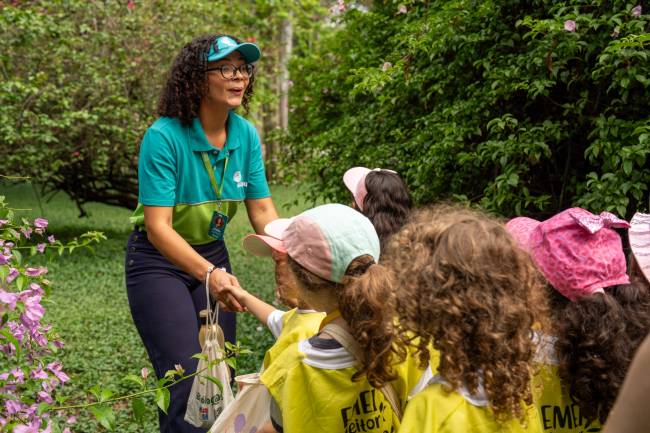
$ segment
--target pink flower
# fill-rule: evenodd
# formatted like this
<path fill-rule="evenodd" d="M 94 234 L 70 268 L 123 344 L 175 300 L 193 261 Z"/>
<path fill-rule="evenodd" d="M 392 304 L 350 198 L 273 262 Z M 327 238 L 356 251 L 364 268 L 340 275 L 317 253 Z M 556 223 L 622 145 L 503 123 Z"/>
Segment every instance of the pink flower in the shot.
<path fill-rule="evenodd" d="M 406 14 L 408 11 L 406 6 L 402 4 L 402 5 L 399 6 L 398 10 L 398 14 Z"/>
<path fill-rule="evenodd" d="M 386 62 L 381 66 L 381 70 L 385 72 L 386 71 L 392 67 L 392 64 L 390 62 Z"/>
<path fill-rule="evenodd" d="M 347 8 L 344 0 L 338 0 L 336 5 L 335 5 L 330 8 L 330 12 L 333 13 L 343 13 L 346 9 Z"/>
<path fill-rule="evenodd" d="M 19 271 L 15 268 L 11 267 L 7 276 L 6 280 L 8 284 L 12 282 L 13 280 L 19 276 Z"/>
<path fill-rule="evenodd" d="M 49 224 L 48 220 L 47 220 L 43 218 L 36 218 L 34 221 L 34 226 L 38 228 L 44 229 L 47 228 L 48 224 Z"/>
<path fill-rule="evenodd" d="M 37 268 L 33 268 L 30 267 L 26 268 L 25 273 L 28 276 L 33 277 L 37 277 L 46 273 L 47 273 L 47 268 L 41 267 Z"/>
<path fill-rule="evenodd" d="M 53 244 L 55 242 L 55 238 L 54 235 L 49 235 L 47 239 L 50 244 Z"/>
<path fill-rule="evenodd" d="M 36 248 L 39 253 L 44 253 L 46 245 L 44 244 L 46 243 L 39 243 Z"/>
<path fill-rule="evenodd" d="M 53 362 L 47 365 L 47 369 L 51 371 L 59 380 L 62 384 L 70 380 L 70 378 L 62 371 L 62 367 L 61 363 L 57 361 L 58 362 Z"/>
<path fill-rule="evenodd" d="M 39 433 L 39 429 L 38 426 L 28 426 L 24 424 L 20 424 L 20 425 L 15 426 L 13 430 L 13 433 Z"/>
<path fill-rule="evenodd" d="M 77 420 L 75 416 L 70 416 L 66 421 L 66 423 L 70 424 L 74 424 L 78 421 Z"/>
<path fill-rule="evenodd" d="M 144 380 L 146 380 L 149 374 L 149 370 L 145 367 L 141 369 L 141 375 Z"/>
<path fill-rule="evenodd" d="M 49 393 L 48 393 L 44 391 L 39 391 L 37 394 L 39 398 L 40 401 L 50 404 L 53 403 L 53 400 Z"/>
<path fill-rule="evenodd" d="M 32 235 L 33 229 L 30 227 L 26 228 L 28 229 L 22 228 L 20 230 L 22 234 L 26 237 L 24 238 L 31 238 L 31 233 Z"/>
<path fill-rule="evenodd" d="M 11 373 L 18 381 L 22 382 L 24 379 L 24 372 L 20 369 L 16 368 L 12 370 L 11 369 Z"/>
<path fill-rule="evenodd" d="M 45 311 L 40 302 L 42 296 L 38 295 L 27 298 L 24 302 L 24 312 L 20 317 L 27 326 L 35 324 L 40 321 L 43 316 Z"/>
<path fill-rule="evenodd" d="M 564 23 L 564 30 L 570 32 L 575 32 L 576 30 L 576 22 L 573 20 L 566 20 Z"/>
<path fill-rule="evenodd" d="M 9 260 L 11 259 L 12 255 L 10 254 L 8 255 L 0 254 L 0 265 L 5 265 L 9 264 Z M 6 248 L 5 251 L 6 253 Z"/>
<path fill-rule="evenodd" d="M 9 292 L 3 291 L 5 290 L 0 289 L 0 302 L 8 305 L 8 306 L 10 310 L 14 310 L 16 308 L 16 304 L 19 299 L 19 296 L 15 293 Z"/>
<path fill-rule="evenodd" d="M 31 378 L 37 379 L 41 379 L 45 380 L 48 379 L 48 375 L 47 374 L 42 368 L 43 367 L 39 367 L 38 369 L 31 372 Z"/>
<path fill-rule="evenodd" d="M 632 8 L 631 12 L 632 16 L 637 18 L 641 16 L 642 12 L 642 6 L 640 5 L 638 5 L 633 8 Z"/>
<path fill-rule="evenodd" d="M 1 227 L 9 222 L 8 220 L 4 219 L 0 219 L 0 227 Z"/>
<path fill-rule="evenodd" d="M 133 0 L 129 0 L 127 4 L 127 8 L 130 10 L 134 10 L 135 8 L 135 2 Z"/>
<path fill-rule="evenodd" d="M 20 402 L 13 400 L 7 400 L 5 404 L 6 412 L 8 415 L 12 415 L 18 413 L 22 411 L 23 406 Z"/>

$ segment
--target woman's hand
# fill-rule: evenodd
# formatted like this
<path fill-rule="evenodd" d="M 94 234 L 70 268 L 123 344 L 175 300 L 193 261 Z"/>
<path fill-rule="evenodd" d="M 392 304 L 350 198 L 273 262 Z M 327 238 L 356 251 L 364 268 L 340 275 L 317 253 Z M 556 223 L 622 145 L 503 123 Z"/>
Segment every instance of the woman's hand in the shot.
<path fill-rule="evenodd" d="M 245 311 L 245 308 L 241 305 L 233 294 L 226 290 L 225 291 L 226 286 L 231 286 L 240 287 L 240 286 L 236 277 L 220 269 L 215 269 L 210 273 L 209 282 L 210 293 L 212 297 L 220 302 L 220 306 L 228 311 L 241 312 Z"/>

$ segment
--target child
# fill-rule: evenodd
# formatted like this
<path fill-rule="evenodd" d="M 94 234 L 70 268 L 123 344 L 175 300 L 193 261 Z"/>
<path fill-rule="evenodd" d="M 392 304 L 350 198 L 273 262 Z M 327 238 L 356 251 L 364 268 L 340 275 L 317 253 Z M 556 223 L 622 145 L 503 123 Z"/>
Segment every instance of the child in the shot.
<path fill-rule="evenodd" d="M 455 433 L 460 432 L 484 433 L 501 432 L 540 432 L 536 411 L 530 404 L 532 400 L 530 378 L 534 349 L 531 339 L 531 328 L 543 310 L 536 295 L 543 288 L 538 274 L 525 253 L 521 251 L 500 223 L 480 213 L 463 208 L 440 206 L 416 212 L 409 223 L 390 240 L 386 260 L 397 274 L 398 310 L 402 326 L 420 336 L 419 347 L 421 362 L 428 363 L 430 343 L 441 353 L 438 371 L 408 403 L 399 432 Z"/>
<path fill-rule="evenodd" d="M 396 172 L 391 170 L 376 168 L 372 170 L 364 167 L 354 167 L 346 171 L 343 178 L 344 183 L 353 196 L 353 206 L 367 217 L 373 224 L 383 246 L 389 236 L 395 233 L 406 223 L 412 207 L 412 201 L 406 184 Z"/>
<path fill-rule="evenodd" d="M 300 432 L 346 433 L 360 431 L 381 433 L 395 431 L 399 425 L 399 416 L 409 391 L 423 372 L 402 361 L 405 356 L 395 343 L 399 341 L 394 318 L 394 286 L 390 272 L 379 264 L 379 239 L 370 221 L 354 209 L 338 204 L 327 204 L 307 211 L 289 220 L 278 220 L 267 227 L 268 233 L 283 243 L 281 247 L 287 252 L 290 270 L 298 282 L 299 297 L 317 310 L 327 312 L 318 334 L 290 345 L 272 362 L 261 378 L 273 397 L 272 418 L 276 430 L 289 433 Z M 230 286 L 229 291 L 239 300 L 242 290 Z"/>
<path fill-rule="evenodd" d="M 298 298 L 296 283 L 293 275 L 289 272 L 286 252 L 281 241 L 270 236 L 258 235 L 249 235 L 244 239 L 243 246 L 250 253 L 260 256 L 272 256 L 275 262 L 275 272 L 277 287 L 277 295 L 279 299 L 295 301 L 297 306 L 286 312 L 278 309 L 243 290 L 229 289 L 236 294 L 238 301 L 262 323 L 266 325 L 276 339 L 274 345 L 266 352 L 263 363 L 263 369 L 267 368 L 278 354 L 282 352 L 286 346 L 315 334 L 325 314 L 313 310 L 303 301 Z M 266 232 L 276 223 L 272 222 L 265 227 Z"/>
<path fill-rule="evenodd" d="M 581 208 L 573 208 L 564 211 L 541 223 L 529 218 L 516 218 L 507 223 L 508 229 L 517 239 L 521 247 L 527 251 L 552 288 L 549 292 L 551 327 L 546 333 L 538 336 L 539 346 L 538 361 L 544 366 L 535 379 L 542 389 L 535 396 L 544 432 L 597 432 L 606 418 L 615 400 L 634 351 L 649 329 L 648 298 L 646 292 L 630 285 L 620 236 L 611 228 L 627 228 L 630 224 L 607 212 L 595 215 Z"/>
<path fill-rule="evenodd" d="M 628 232 L 631 250 L 633 255 L 630 266 L 630 276 L 635 284 L 646 287 L 650 286 L 650 214 L 636 212 L 630 223 L 630 228 Z"/>

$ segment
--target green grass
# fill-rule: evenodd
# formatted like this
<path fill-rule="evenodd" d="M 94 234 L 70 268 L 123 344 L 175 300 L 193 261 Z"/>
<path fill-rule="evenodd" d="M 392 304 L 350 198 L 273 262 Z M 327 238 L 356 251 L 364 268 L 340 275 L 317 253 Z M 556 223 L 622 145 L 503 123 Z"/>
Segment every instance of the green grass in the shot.
<path fill-rule="evenodd" d="M 41 202 L 30 184 L 9 185 L 0 183 L 0 195 L 5 195 L 11 207 L 23 209 L 16 214 L 29 218 L 40 216 L 50 220 L 48 231 L 62 240 L 70 239 L 90 230 L 103 231 L 108 239 L 95 247 L 95 254 L 87 250 L 80 250 L 47 264 L 49 268 L 48 279 L 52 280 L 53 288 L 45 319 L 56 327 L 66 344 L 61 356 L 66 371 L 72 379 L 65 392 L 76 400 L 95 384 L 110 388 L 120 395 L 137 389 L 122 380 L 126 374 L 138 374 L 142 367 L 152 368 L 130 315 L 124 282 L 124 257 L 127 238 L 132 228 L 128 221 L 130 210 L 99 204 L 87 204 L 88 218 L 78 218 L 78 208 L 61 192 L 48 202 Z M 273 265 L 271 260 L 252 256 L 242 251 L 241 239 L 252 231 L 243 204 L 237 216 L 229 226 L 226 238 L 234 273 L 243 287 L 270 302 L 274 295 Z M 238 318 L 238 340 L 255 353 L 239 358 L 238 375 L 259 370 L 265 349 L 273 342 L 271 334 L 249 314 L 241 314 Z M 130 410 L 118 410 L 117 432 L 157 432 L 157 417 L 153 400 L 149 398 L 146 422 L 142 426 L 132 421 Z M 274 201 L 281 215 L 292 215 L 308 207 L 304 203 L 287 207 L 297 196 L 295 189 L 272 187 Z M 78 423 L 73 430 L 78 433 L 102 431 L 101 427 L 86 413 L 77 413 Z"/>

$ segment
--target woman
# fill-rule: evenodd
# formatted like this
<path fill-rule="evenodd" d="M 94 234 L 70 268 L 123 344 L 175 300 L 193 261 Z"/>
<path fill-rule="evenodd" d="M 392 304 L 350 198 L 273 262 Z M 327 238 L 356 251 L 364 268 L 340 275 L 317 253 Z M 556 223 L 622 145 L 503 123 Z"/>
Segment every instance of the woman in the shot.
<path fill-rule="evenodd" d="M 202 282 L 208 277 L 212 296 L 231 310 L 241 311 L 242 307 L 222 289 L 226 285 L 238 285 L 237 279 L 232 275 L 224 235 L 240 201 L 244 201 L 249 219 L 256 232 L 261 233 L 266 224 L 277 217 L 266 180 L 258 135 L 251 124 L 233 111 L 242 104 L 246 109 L 253 91 L 254 63 L 260 56 L 259 47 L 226 35 L 211 35 L 196 38 L 182 49 L 173 64 L 159 102 L 158 113 L 161 117 L 148 129 L 142 141 L 139 158 L 139 204 L 131 219 L 136 226 L 128 241 L 126 260 L 126 285 L 132 316 L 159 378 L 179 363 L 188 374 L 196 370 L 197 360 L 190 357 L 201 351 L 198 340 L 198 312 L 206 307 L 206 297 Z M 201 432 L 183 420 L 192 381 L 184 381 L 170 389 L 171 395 L 168 413 L 159 412 L 160 432 Z M 227 341 L 235 342 L 235 314 L 231 313 L 220 314 L 219 319 Z"/>

